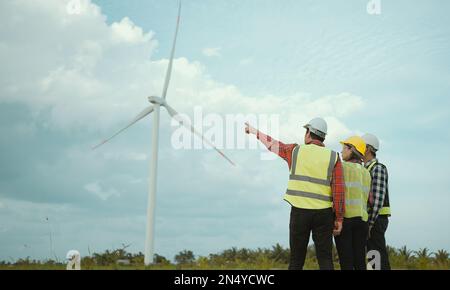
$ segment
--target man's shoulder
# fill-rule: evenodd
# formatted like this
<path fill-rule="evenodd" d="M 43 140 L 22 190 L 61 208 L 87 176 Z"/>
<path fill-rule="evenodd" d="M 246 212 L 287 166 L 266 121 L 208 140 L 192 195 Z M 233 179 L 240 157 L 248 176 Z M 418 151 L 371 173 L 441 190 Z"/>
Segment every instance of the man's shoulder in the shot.
<path fill-rule="evenodd" d="M 385 164 L 378 162 L 374 165 L 374 166 L 372 170 L 375 173 L 387 174 L 387 168 Z"/>
<path fill-rule="evenodd" d="M 291 143 L 293 144 L 285 144 L 285 146 L 284 146 L 286 149 L 293 150 L 297 148 L 298 148 L 302 147 L 300 145 L 296 143 Z"/>
<path fill-rule="evenodd" d="M 375 162 L 374 168 L 375 167 L 380 168 L 387 169 L 386 165 L 378 160 Z"/>
<path fill-rule="evenodd" d="M 308 150 L 308 149 L 313 151 L 320 152 L 334 153 L 338 154 L 339 153 L 329 148 L 324 145 L 312 144 L 307 144 L 297 145 L 296 143 L 296 147 L 300 147 L 299 148 L 304 150 Z"/>

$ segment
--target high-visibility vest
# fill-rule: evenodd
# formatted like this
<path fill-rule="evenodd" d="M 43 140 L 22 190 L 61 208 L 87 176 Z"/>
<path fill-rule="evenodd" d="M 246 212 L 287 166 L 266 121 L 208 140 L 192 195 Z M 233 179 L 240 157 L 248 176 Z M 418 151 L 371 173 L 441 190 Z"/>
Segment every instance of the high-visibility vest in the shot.
<path fill-rule="evenodd" d="M 287 190 L 284 199 L 293 206 L 297 208 L 308 209 L 323 209 L 332 207 L 332 196 L 331 185 L 332 173 L 338 157 L 337 153 L 329 149 L 315 145 L 297 145 L 292 152 L 292 162 Z"/>
<path fill-rule="evenodd" d="M 383 205 L 379 212 L 379 215 L 386 215 L 391 216 L 391 212 L 390 205 L 389 197 L 388 180 L 388 176 L 386 176 L 386 181 L 387 185 L 386 188 L 386 192 Z M 377 162 L 373 162 L 368 168 L 368 171 L 369 169 L 371 175 L 373 174 L 372 172 L 375 165 L 379 165 L 383 167 L 386 171 L 387 173 L 387 169 L 385 165 L 376 161 Z"/>
<path fill-rule="evenodd" d="M 342 162 L 343 168 L 345 184 L 345 211 L 344 218 L 348 218 L 361 217 L 362 220 L 366 222 L 368 219 L 367 205 L 370 191 L 371 183 L 371 176 L 369 171 L 363 166 L 361 164 L 348 162 Z"/>

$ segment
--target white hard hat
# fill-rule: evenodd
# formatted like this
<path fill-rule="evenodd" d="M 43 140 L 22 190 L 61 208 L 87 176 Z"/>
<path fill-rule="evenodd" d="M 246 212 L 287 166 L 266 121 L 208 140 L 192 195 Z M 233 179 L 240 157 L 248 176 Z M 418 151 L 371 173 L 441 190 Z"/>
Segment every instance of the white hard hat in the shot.
<path fill-rule="evenodd" d="M 378 151 L 379 149 L 379 142 L 378 138 L 374 135 L 370 134 L 366 134 L 362 136 L 362 137 L 367 145 L 369 145 L 374 148 L 374 149 Z"/>
<path fill-rule="evenodd" d="M 304 126 L 304 128 L 309 130 L 316 135 L 324 139 L 327 133 L 327 125 L 326 121 L 322 118 L 313 118 L 309 123 Z"/>

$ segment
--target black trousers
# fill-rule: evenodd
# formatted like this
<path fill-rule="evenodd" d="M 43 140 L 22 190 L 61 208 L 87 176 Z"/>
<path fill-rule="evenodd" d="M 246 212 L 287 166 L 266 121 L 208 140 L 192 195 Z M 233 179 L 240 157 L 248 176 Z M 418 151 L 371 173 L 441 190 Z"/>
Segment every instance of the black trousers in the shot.
<path fill-rule="evenodd" d="M 304 265 L 311 231 L 315 246 L 316 254 L 320 269 L 323 270 L 333 270 L 334 268 L 332 258 L 332 233 L 334 225 L 334 215 L 331 208 L 318 210 L 302 209 L 292 207 L 290 217 L 290 259 L 289 270 L 302 270 Z"/>
<path fill-rule="evenodd" d="M 367 251 L 375 250 L 379 251 L 381 260 L 381 264 L 380 266 L 381 270 L 390 270 L 391 268 L 388 254 L 386 246 L 385 234 L 388 227 L 389 219 L 388 221 L 388 216 L 384 215 L 379 215 L 377 218 L 375 223 L 371 231 L 371 236 L 369 240 L 368 238 L 367 245 Z"/>
<path fill-rule="evenodd" d="M 359 217 L 353 218 L 344 218 L 342 231 L 340 235 L 335 237 L 336 246 L 339 257 L 339 261 L 341 270 L 366 270 L 366 246 L 368 230 L 368 224 Z"/>

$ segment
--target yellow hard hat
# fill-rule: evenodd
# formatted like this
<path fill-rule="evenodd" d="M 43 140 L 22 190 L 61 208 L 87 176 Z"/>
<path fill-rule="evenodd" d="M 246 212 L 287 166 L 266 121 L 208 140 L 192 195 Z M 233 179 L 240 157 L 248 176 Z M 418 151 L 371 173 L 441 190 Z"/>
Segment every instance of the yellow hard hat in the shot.
<path fill-rule="evenodd" d="M 362 138 L 358 136 L 351 136 L 353 137 L 349 137 L 347 140 L 339 142 L 343 145 L 352 145 L 356 150 L 358 152 L 363 156 L 365 155 L 366 148 L 366 144 L 363 138 Z"/>

